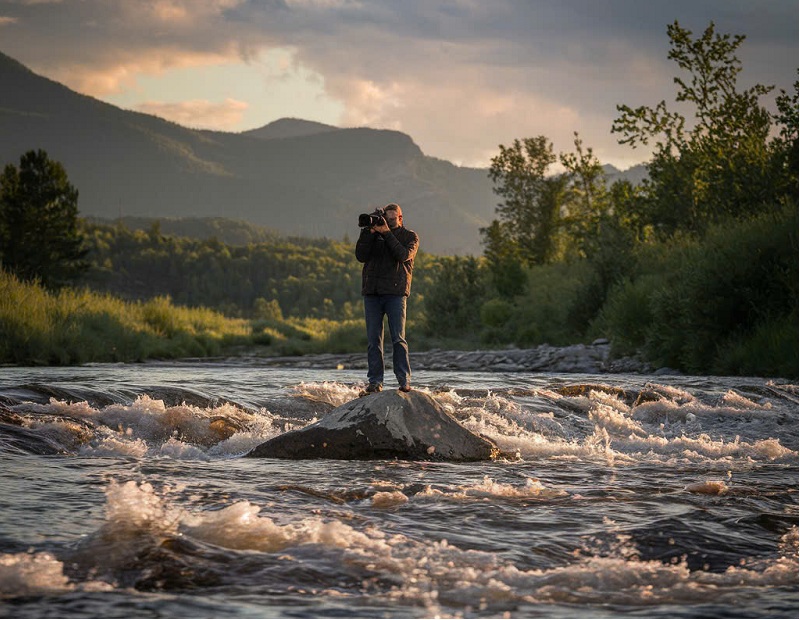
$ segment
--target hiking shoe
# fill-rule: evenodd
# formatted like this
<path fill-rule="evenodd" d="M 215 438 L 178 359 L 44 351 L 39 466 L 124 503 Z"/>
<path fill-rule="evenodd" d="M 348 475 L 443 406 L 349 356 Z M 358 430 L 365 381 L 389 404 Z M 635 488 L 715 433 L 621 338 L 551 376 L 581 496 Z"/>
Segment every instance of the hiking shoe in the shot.
<path fill-rule="evenodd" d="M 399 387 L 399 391 L 404 392 L 410 392 L 412 388 L 411 388 L 410 384 L 406 384 Z"/>
<path fill-rule="evenodd" d="M 381 392 L 382 390 L 382 385 L 380 384 L 370 383 L 367 387 L 365 391 L 369 394 L 370 393 L 374 393 Z"/>

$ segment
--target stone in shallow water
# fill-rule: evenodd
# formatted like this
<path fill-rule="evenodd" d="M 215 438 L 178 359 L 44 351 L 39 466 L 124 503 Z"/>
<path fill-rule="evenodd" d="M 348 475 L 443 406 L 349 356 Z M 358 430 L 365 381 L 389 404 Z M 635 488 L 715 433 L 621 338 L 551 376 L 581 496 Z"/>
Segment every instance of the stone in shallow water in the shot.
<path fill-rule="evenodd" d="M 428 395 L 415 391 L 404 393 L 392 390 L 366 396 L 337 407 L 318 422 L 301 429 L 285 433 L 258 446 L 245 456 L 251 457 L 300 459 L 320 458 L 349 460 L 394 459 L 437 461 L 475 461 L 492 459 L 498 455 L 498 450 L 492 442 L 471 432 L 462 426 Z"/>

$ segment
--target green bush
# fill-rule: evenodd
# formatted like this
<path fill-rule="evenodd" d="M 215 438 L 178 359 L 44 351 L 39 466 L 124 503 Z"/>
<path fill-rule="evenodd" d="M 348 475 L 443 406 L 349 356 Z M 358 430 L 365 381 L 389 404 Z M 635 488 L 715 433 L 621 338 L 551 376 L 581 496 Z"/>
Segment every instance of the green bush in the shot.
<path fill-rule="evenodd" d="M 590 326 L 589 333 L 595 336 L 606 336 L 612 340 L 612 356 L 632 355 L 645 348 L 653 320 L 653 314 L 651 308 L 653 292 L 659 281 L 659 276 L 649 274 L 633 280 L 626 280 L 611 290 L 606 301 L 599 314 Z"/>
<path fill-rule="evenodd" d="M 576 261 L 568 263 L 557 263 L 532 267 L 528 272 L 527 292 L 516 299 L 516 311 L 511 320 L 513 324 L 513 333 L 519 346 L 528 346 L 546 343 L 557 346 L 575 343 L 581 340 L 588 325 L 579 331 L 570 327 L 568 317 L 573 307 L 580 302 L 579 293 L 592 268 L 584 261 Z"/>
<path fill-rule="evenodd" d="M 481 305 L 480 315 L 482 324 L 486 326 L 495 328 L 507 325 L 514 312 L 514 307 L 510 302 L 504 299 L 492 299 Z"/>
<path fill-rule="evenodd" d="M 614 354 L 629 354 L 642 349 L 652 363 L 695 373 L 717 373 L 797 376 L 798 226 L 797 207 L 788 206 L 775 212 L 745 220 L 732 220 L 712 227 L 702 239 L 682 238 L 640 249 L 638 274 L 612 290 L 592 328 L 612 339 Z"/>
<path fill-rule="evenodd" d="M 427 322 L 427 330 L 429 334 L 439 337 L 463 337 L 467 332 L 480 330 L 480 308 L 487 296 L 489 276 L 484 262 L 473 257 L 444 257 L 432 278 L 433 285 L 424 298 L 424 311 Z"/>
<path fill-rule="evenodd" d="M 696 243 L 681 253 L 681 265 L 674 277 L 654 295 L 652 307 L 654 319 L 648 345 L 652 360 L 692 372 L 712 372 L 721 349 L 729 348 L 737 341 L 745 341 L 760 324 L 791 315 L 797 309 L 798 255 L 797 234 L 798 222 L 796 208 L 788 208 L 779 212 L 744 221 L 731 222 L 713 227 L 700 244 Z"/>
<path fill-rule="evenodd" d="M 712 368 L 713 374 L 728 375 L 746 375 L 794 378 L 798 377 L 798 314 L 773 319 L 769 319 L 757 325 L 749 334 L 738 340 L 729 341 L 719 349 Z"/>

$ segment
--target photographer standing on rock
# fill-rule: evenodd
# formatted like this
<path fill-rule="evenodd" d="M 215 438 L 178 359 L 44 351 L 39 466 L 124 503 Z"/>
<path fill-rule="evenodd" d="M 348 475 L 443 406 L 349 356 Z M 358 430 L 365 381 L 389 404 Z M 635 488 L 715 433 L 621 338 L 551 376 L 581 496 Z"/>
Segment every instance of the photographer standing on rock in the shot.
<path fill-rule="evenodd" d="M 382 391 L 384 376 L 383 340 L 384 330 L 384 316 L 388 317 L 388 323 L 393 349 L 393 367 L 400 391 L 409 392 L 411 375 L 408 346 L 405 336 L 406 301 L 410 291 L 414 259 L 420 242 L 417 234 L 403 226 L 402 209 L 393 203 L 370 214 L 362 214 L 359 218 L 359 225 L 362 229 L 355 249 L 357 260 L 364 264 L 362 271 L 362 292 L 364 303 L 368 344 L 368 381 L 367 394 Z"/>

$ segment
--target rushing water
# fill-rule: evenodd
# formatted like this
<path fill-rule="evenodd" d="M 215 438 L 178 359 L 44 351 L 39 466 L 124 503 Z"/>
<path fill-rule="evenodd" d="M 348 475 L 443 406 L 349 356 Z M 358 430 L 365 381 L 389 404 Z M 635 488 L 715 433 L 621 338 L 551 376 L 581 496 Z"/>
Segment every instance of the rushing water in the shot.
<path fill-rule="evenodd" d="M 389 461 L 289 461 L 241 458 L 250 448 L 288 429 L 302 427 L 356 396 L 363 385 L 363 371 L 260 367 L 242 363 L 99 365 L 62 369 L 0 368 L 0 614 L 9 617 L 798 617 L 798 392 L 796 384 L 747 378 L 415 372 L 415 388 L 427 391 L 466 427 L 489 437 L 516 459 L 466 464 Z"/>

